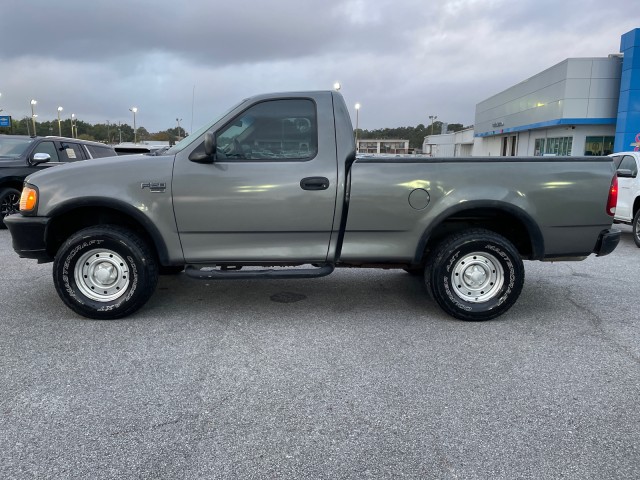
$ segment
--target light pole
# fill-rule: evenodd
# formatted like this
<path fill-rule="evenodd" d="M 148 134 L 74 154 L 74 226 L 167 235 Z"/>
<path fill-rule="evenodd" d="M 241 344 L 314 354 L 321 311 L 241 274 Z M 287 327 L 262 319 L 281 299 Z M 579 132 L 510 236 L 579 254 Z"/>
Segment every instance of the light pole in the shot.
<path fill-rule="evenodd" d="M 109 120 L 106 121 L 107 129 L 107 144 L 110 144 L 110 124 Z"/>
<path fill-rule="evenodd" d="M 58 120 L 59 132 L 59 136 L 62 136 L 61 131 L 61 117 L 60 117 L 62 110 L 63 112 L 63 107 L 61 106 L 60 105 L 57 109 Z"/>
<path fill-rule="evenodd" d="M 180 125 L 180 121 L 182 121 L 182 119 L 178 118 L 176 118 L 176 120 L 178 128 L 178 140 L 180 137 L 181 129 Z"/>
<path fill-rule="evenodd" d="M 36 117 L 34 109 L 37 102 L 34 98 L 30 102 L 31 105 L 32 117 L 33 135 L 36 136 L 36 121 L 35 119 Z"/>
<path fill-rule="evenodd" d="M 359 153 L 358 138 L 359 113 L 360 105 L 360 104 L 356 102 L 355 106 L 356 114 L 356 124 L 355 135 L 356 153 Z"/>
<path fill-rule="evenodd" d="M 122 142 L 122 138 L 121 123 L 122 122 L 118 121 L 118 125 L 119 141 L 120 145 Z"/>
<path fill-rule="evenodd" d="M 438 118 L 437 115 L 430 115 L 429 118 L 431 121 L 431 135 L 434 135 L 434 130 L 433 132 L 434 126 L 434 121 Z"/>
<path fill-rule="evenodd" d="M 134 139 L 134 144 L 138 143 L 137 142 L 136 120 L 136 114 L 138 110 L 137 107 L 133 107 L 129 109 L 133 114 L 133 119 Z"/>
<path fill-rule="evenodd" d="M 71 134 L 72 138 L 75 138 L 74 129 L 75 118 L 75 114 L 73 112 L 71 115 Z"/>
<path fill-rule="evenodd" d="M 0 108 L 0 112 L 1 112 L 4 110 Z M 1 92 L 0 94 L 0 98 L 2 96 Z"/>

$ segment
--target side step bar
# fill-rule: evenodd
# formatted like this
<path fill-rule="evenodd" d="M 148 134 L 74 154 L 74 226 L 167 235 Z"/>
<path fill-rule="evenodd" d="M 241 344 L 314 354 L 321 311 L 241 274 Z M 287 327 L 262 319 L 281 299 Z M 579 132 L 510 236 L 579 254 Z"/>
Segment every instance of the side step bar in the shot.
<path fill-rule="evenodd" d="M 187 265 L 185 269 L 185 274 L 191 278 L 207 280 L 247 279 L 253 279 L 257 278 L 276 279 L 309 278 L 323 277 L 332 273 L 335 267 L 329 263 L 315 268 L 284 268 L 276 270 L 272 269 L 254 270 L 227 269 L 222 268 L 202 270 L 204 267 L 193 265 Z"/>

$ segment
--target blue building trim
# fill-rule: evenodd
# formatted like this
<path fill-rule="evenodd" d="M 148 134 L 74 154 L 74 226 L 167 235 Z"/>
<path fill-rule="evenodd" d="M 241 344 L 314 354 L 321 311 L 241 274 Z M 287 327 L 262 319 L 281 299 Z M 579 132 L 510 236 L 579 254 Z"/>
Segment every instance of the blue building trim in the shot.
<path fill-rule="evenodd" d="M 623 54 L 622 72 L 614 148 L 616 152 L 635 150 L 640 150 L 640 27 L 622 35 L 620 50 Z"/>
<path fill-rule="evenodd" d="M 616 125 L 616 118 L 562 118 L 543 122 L 507 128 L 474 134 L 475 137 L 486 137 L 506 134 L 511 133 L 557 126 L 566 125 Z"/>

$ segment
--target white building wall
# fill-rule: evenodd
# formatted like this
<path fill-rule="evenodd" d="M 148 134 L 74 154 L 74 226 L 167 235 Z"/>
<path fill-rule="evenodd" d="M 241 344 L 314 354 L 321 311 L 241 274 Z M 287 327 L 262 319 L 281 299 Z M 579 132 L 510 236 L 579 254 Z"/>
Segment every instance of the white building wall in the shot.
<path fill-rule="evenodd" d="M 565 120 L 580 119 L 593 119 L 595 124 L 604 119 L 615 119 L 617 115 L 617 108 L 621 75 L 621 59 L 615 56 L 604 58 L 570 58 L 516 85 L 481 102 L 476 106 L 475 127 L 475 135 L 498 135 L 509 132 L 547 126 L 545 123 L 559 123 Z"/>

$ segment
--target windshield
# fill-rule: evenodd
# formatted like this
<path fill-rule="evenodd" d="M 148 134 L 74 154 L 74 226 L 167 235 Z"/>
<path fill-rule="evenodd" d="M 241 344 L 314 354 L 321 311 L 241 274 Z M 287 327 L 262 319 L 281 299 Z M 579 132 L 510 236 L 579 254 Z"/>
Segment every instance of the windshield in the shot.
<path fill-rule="evenodd" d="M 33 140 L 32 138 L 4 138 L 0 135 L 0 157 L 19 158 L 29 147 Z"/>
<path fill-rule="evenodd" d="M 235 109 L 241 104 L 244 103 L 244 99 L 243 101 L 235 105 L 223 114 L 219 116 L 214 120 L 206 124 L 180 141 L 170 148 L 162 154 L 173 155 L 181 151 L 185 148 L 190 145 L 198 139 L 207 131 L 211 129 L 213 125 L 223 118 L 229 113 Z"/>

